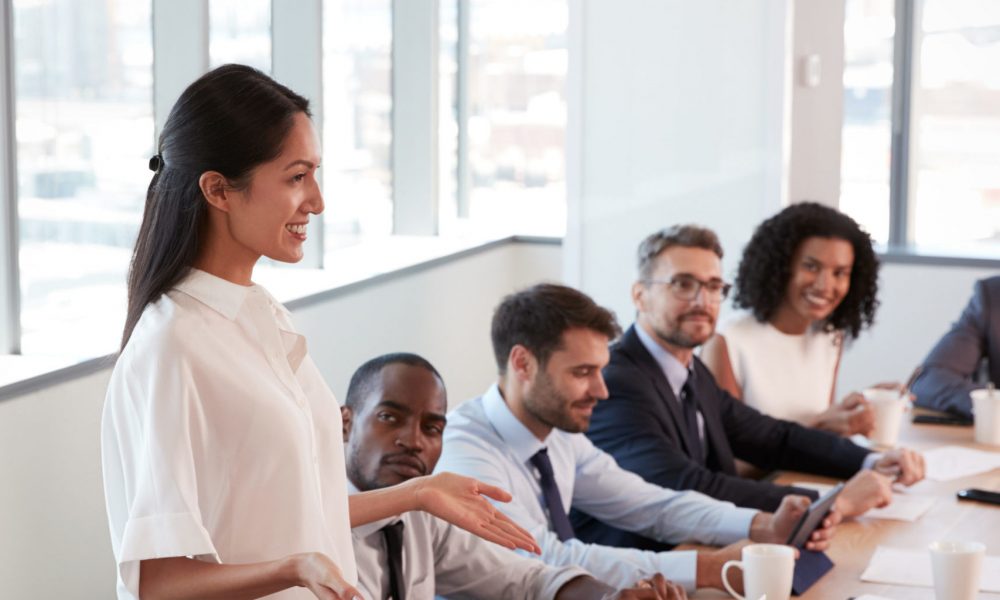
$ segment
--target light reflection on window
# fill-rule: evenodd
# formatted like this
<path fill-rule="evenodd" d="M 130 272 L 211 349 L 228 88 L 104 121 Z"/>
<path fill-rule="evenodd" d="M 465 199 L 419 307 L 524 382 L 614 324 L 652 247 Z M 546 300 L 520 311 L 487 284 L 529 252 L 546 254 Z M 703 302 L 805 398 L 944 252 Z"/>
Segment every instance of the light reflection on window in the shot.
<path fill-rule="evenodd" d="M 22 351 L 26 354 L 85 356 L 114 350 L 121 333 L 126 298 L 124 280 L 150 177 L 146 166 L 153 147 L 151 2 L 147 0 L 14 0 L 18 198 L 20 244 Z"/>

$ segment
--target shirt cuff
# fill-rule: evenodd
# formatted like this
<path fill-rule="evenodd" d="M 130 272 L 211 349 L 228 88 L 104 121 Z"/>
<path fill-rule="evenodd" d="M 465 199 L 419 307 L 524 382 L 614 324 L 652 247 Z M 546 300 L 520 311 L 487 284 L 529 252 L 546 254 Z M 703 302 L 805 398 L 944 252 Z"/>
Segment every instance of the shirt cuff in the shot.
<path fill-rule="evenodd" d="M 749 538 L 752 520 L 760 511 L 748 508 L 735 507 L 724 515 L 720 521 L 716 531 L 716 538 L 715 543 L 718 545 L 726 545 L 744 539 Z"/>
<path fill-rule="evenodd" d="M 874 469 L 875 463 L 883 457 L 883 453 L 879 452 L 871 452 L 865 456 L 862 465 L 862 470 L 867 469 Z"/>
<path fill-rule="evenodd" d="M 657 556 L 659 573 L 676 584 L 682 584 L 689 594 L 696 590 L 697 563 L 697 551 L 684 551 L 660 552 Z M 645 577 L 651 577 L 655 574 L 646 574 Z"/>
<path fill-rule="evenodd" d="M 582 576 L 595 577 L 587 571 L 578 567 L 547 567 L 549 568 L 558 569 L 558 574 L 544 582 L 541 590 L 535 590 L 539 598 L 555 598 L 561 588 L 572 580 Z"/>

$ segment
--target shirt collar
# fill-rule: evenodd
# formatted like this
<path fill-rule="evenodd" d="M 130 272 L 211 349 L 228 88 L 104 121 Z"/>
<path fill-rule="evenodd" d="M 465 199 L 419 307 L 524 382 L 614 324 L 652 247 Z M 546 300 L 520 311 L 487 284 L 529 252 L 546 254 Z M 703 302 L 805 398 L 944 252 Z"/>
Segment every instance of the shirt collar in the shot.
<path fill-rule="evenodd" d="M 175 289 L 190 296 L 231 320 L 235 319 L 248 294 L 257 285 L 247 286 L 239 285 L 195 268 L 191 268 L 186 276 L 175 285 Z"/>
<path fill-rule="evenodd" d="M 387 525 L 397 521 L 401 520 L 401 516 L 397 515 L 385 518 L 352 528 L 352 532 L 357 536 L 361 538 L 366 538 L 380 530 Z M 348 495 L 354 495 L 362 492 L 347 478 L 347 487 Z"/>
<path fill-rule="evenodd" d="M 483 406 L 486 417 L 510 450 L 514 453 L 520 463 L 525 463 L 541 449 L 545 447 L 545 442 L 540 440 L 522 423 L 513 414 L 501 394 L 498 385 L 494 383 L 483 396 Z"/>
<path fill-rule="evenodd" d="M 690 367 L 683 365 L 679 360 L 650 337 L 640 324 L 636 322 L 634 329 L 640 341 L 646 349 L 653 357 L 661 368 L 674 394 L 679 397 L 680 391 L 691 375 Z"/>

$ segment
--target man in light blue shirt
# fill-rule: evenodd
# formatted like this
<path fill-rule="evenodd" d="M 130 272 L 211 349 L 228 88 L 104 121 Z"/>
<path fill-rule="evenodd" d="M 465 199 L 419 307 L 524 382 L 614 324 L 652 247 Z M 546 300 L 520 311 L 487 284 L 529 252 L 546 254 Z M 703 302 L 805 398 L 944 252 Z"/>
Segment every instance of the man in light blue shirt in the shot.
<path fill-rule="evenodd" d="M 501 377 L 482 397 L 466 402 L 450 414 L 443 455 L 436 470 L 461 473 L 508 490 L 515 500 L 497 507 L 535 536 L 549 565 L 579 565 L 609 585 L 620 587 L 657 572 L 691 590 L 697 587 L 721 587 L 721 565 L 728 559 L 738 559 L 742 540 L 783 543 L 810 502 L 804 497 L 789 495 L 775 514 L 739 508 L 694 492 L 677 492 L 644 482 L 639 476 L 621 469 L 611 456 L 594 447 L 581 432 L 586 431 L 595 404 L 608 395 L 601 373 L 609 358 L 608 344 L 620 331 L 613 315 L 581 292 L 559 285 L 541 284 L 505 298 L 494 314 L 492 326 L 493 347 Z M 652 552 L 587 544 L 576 540 L 567 516 L 570 505 L 625 529 L 668 543 L 692 542 L 730 547 L 708 552 Z M 807 548 L 824 550 L 840 516 L 832 512 Z"/>

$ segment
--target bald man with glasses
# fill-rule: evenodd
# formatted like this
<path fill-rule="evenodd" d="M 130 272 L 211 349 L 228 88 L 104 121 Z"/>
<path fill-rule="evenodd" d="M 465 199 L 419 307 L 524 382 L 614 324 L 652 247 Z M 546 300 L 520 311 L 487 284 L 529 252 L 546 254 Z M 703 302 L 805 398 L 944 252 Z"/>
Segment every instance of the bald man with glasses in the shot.
<path fill-rule="evenodd" d="M 610 398 L 596 405 L 587 435 L 595 445 L 612 455 L 620 466 L 657 485 L 678 490 L 694 490 L 743 507 L 774 511 L 785 496 L 794 494 L 817 498 L 816 491 L 738 477 L 734 459 L 741 459 L 766 470 L 787 469 L 849 480 L 836 505 L 846 518 L 891 502 L 891 480 L 875 471 L 894 474 L 901 483 L 910 484 L 923 478 L 923 463 L 919 455 L 903 448 L 876 454 L 836 435 L 765 416 L 721 390 L 704 364 L 694 354 L 694 350 L 713 336 L 720 305 L 731 287 L 721 277 L 722 248 L 714 231 L 688 224 L 656 232 L 645 239 L 639 249 L 639 276 L 631 292 L 637 311 L 637 322 L 611 347 L 610 362 L 603 372 Z M 613 527 L 582 513 L 574 513 L 571 520 L 578 537 L 585 542 L 662 551 L 663 544 Z"/>

